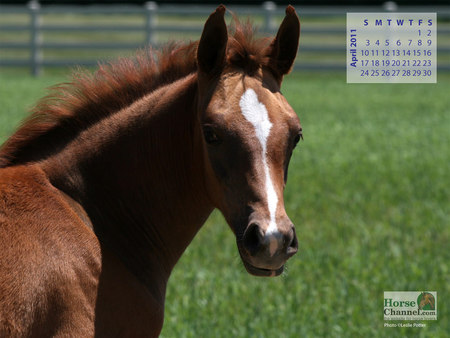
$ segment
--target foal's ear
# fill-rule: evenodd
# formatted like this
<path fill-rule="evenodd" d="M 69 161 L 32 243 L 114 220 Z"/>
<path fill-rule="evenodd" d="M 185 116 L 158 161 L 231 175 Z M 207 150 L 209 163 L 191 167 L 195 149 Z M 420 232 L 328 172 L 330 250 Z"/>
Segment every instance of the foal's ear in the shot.
<path fill-rule="evenodd" d="M 225 6 L 220 5 L 208 18 L 205 24 L 199 44 L 197 52 L 197 59 L 199 70 L 206 73 L 210 73 L 219 69 L 225 61 L 226 49 L 228 38 L 227 29 L 224 18 L 225 10 Z"/>
<path fill-rule="evenodd" d="M 286 15 L 278 30 L 276 37 L 272 42 L 269 48 L 270 66 L 277 76 L 279 76 L 280 82 L 284 74 L 289 73 L 297 55 L 300 32 L 300 22 L 294 8 L 289 5 L 286 9 Z"/>

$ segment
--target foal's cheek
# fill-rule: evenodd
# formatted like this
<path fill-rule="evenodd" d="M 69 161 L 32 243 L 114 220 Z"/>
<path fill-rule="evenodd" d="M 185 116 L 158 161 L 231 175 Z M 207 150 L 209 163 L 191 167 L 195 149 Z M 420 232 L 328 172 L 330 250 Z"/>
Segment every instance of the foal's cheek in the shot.
<path fill-rule="evenodd" d="M 230 182 L 230 171 L 228 167 L 227 169 L 226 162 L 222 160 L 219 156 L 210 153 L 210 163 L 216 177 L 218 181 L 224 183 L 222 184 L 228 185 Z"/>
<path fill-rule="evenodd" d="M 213 163 L 213 165 L 212 166 L 218 180 L 226 185 L 230 183 L 230 179 L 229 172 L 221 163 Z"/>

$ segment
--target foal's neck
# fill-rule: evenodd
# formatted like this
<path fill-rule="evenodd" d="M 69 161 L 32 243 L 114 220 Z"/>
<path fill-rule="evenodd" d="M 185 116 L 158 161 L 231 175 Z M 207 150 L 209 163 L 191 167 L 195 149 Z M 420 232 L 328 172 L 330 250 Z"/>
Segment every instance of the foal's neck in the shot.
<path fill-rule="evenodd" d="M 79 202 L 88 214 L 101 244 L 117 255 L 122 261 L 143 283 L 153 287 L 156 281 L 163 289 L 173 267 L 212 210 L 212 206 L 207 195 L 204 165 L 204 150 L 196 110 L 197 85 L 195 75 L 190 75 L 147 96 L 125 109 L 113 115 L 84 131 L 61 153 L 48 160 L 44 167 L 54 185 Z"/>

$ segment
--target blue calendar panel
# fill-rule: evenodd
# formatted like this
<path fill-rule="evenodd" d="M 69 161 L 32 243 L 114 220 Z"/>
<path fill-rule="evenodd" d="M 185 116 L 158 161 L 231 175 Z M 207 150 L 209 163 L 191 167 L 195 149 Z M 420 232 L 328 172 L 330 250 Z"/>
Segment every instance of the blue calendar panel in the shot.
<path fill-rule="evenodd" d="M 437 76 L 436 71 L 437 38 L 436 33 L 436 13 L 347 13 L 347 83 L 436 83 Z"/>

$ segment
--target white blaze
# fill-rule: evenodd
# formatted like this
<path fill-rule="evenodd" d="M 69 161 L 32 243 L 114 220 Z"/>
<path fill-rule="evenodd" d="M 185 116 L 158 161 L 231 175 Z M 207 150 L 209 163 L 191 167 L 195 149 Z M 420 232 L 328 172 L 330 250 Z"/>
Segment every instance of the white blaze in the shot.
<path fill-rule="evenodd" d="M 267 140 L 269 136 L 272 125 L 269 119 L 267 110 L 264 104 L 259 101 L 257 95 L 253 89 L 248 88 L 242 96 L 239 104 L 243 115 L 253 126 L 257 137 L 261 145 L 262 151 L 262 160 L 265 176 L 265 184 L 268 208 L 270 215 L 270 220 L 268 228 L 266 230 L 265 235 L 270 241 L 269 249 L 272 256 L 275 253 L 277 241 L 276 235 L 279 234 L 276 222 L 276 211 L 278 202 L 278 198 L 273 185 L 267 161 Z"/>

